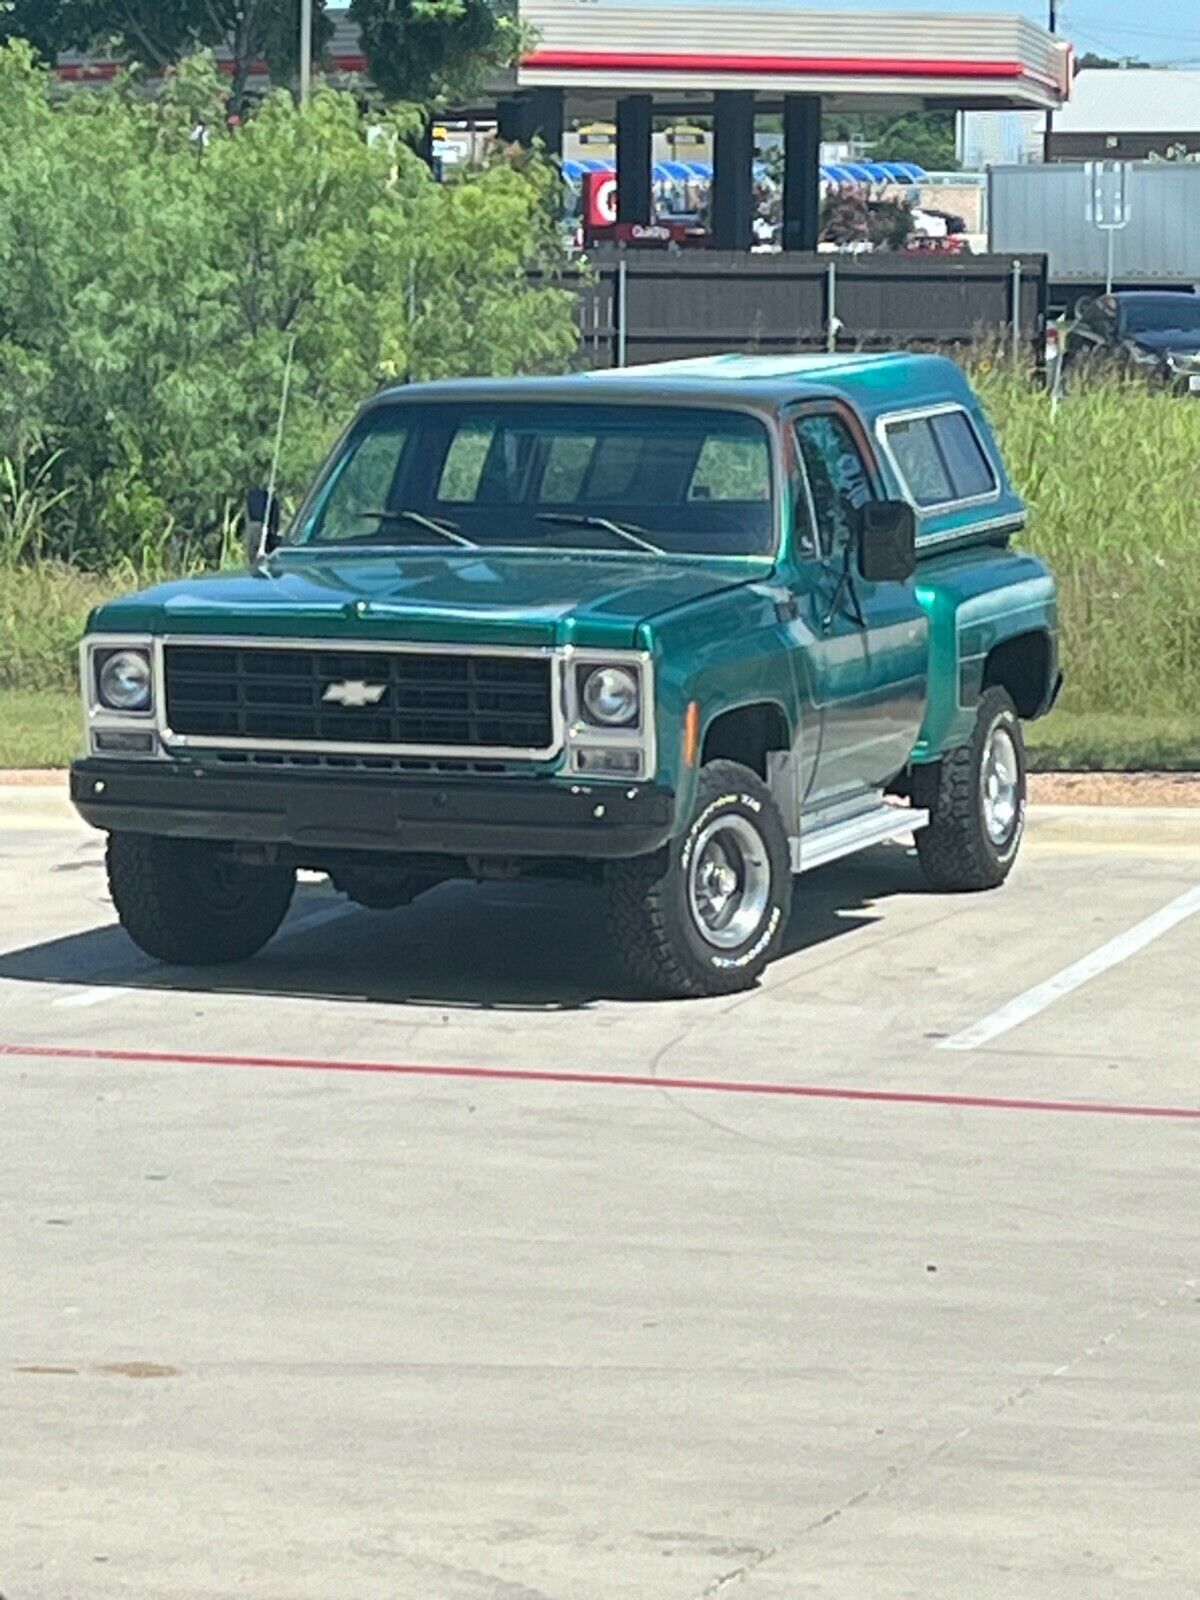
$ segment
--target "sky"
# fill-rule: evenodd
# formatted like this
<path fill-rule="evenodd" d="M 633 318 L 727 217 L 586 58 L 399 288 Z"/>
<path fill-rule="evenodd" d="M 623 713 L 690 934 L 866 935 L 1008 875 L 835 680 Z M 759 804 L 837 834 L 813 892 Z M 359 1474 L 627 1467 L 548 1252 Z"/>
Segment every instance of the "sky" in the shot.
<path fill-rule="evenodd" d="M 1090 52 L 1115 57 L 1131 56 L 1146 60 L 1200 66 L 1200 0 L 1059 0 L 1060 31 L 1075 42 L 1080 55 Z M 1044 24 L 1048 21 L 1050 0 L 794 0 L 798 6 L 835 11 L 917 10 L 950 14 L 1020 13 Z M 667 0 L 682 7 L 698 4 L 722 4 L 736 11 L 737 0 Z"/>
<path fill-rule="evenodd" d="M 1112 56 L 1132 55 L 1146 60 L 1171 61 L 1200 66 L 1200 0 L 1059 0 L 1059 30 L 1074 40 L 1081 55 L 1089 51 Z M 1049 0 L 818 0 L 821 10 L 925 10 L 951 13 L 1020 12 L 1044 24 L 1049 16 Z"/>

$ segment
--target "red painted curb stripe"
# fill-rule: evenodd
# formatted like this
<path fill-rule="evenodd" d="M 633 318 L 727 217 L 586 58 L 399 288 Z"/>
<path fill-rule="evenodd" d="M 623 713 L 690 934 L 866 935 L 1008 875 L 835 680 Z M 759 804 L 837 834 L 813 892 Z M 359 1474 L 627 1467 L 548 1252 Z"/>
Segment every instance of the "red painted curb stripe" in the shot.
<path fill-rule="evenodd" d="M 0 1044 L 0 1057 L 284 1070 L 647 1089 L 920 1106 L 1200 1121 L 1200 1108 L 1045 1100 L 817 1086 L 783 1083 L 553 1070 L 326 1060 L 307 1058 L 12 1044 Z"/>

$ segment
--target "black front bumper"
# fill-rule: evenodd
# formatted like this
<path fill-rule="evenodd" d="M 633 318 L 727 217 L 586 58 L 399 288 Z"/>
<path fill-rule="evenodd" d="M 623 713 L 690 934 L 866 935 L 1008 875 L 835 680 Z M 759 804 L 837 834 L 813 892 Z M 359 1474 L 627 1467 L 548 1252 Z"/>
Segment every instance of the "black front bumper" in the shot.
<path fill-rule="evenodd" d="M 99 829 L 285 847 L 299 857 L 337 851 L 372 851 L 398 854 L 603 859 L 627 858 L 654 852 L 671 836 L 674 813 L 673 792 L 655 785 L 602 785 L 508 777 L 454 777 L 362 772 L 302 772 L 280 769 L 225 771 L 190 763 L 91 759 L 77 762 L 71 770 L 71 797 L 84 820 Z"/>

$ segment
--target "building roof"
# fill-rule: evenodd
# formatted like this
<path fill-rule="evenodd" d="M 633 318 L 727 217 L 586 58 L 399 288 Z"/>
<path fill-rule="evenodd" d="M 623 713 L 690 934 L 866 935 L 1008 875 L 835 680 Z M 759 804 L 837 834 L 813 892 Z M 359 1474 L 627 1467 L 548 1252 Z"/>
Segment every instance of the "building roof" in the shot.
<path fill-rule="evenodd" d="M 1055 118 L 1055 133 L 1062 135 L 1108 135 L 1200 132 L 1200 72 L 1175 69 L 1112 69 L 1090 68 L 1078 73 L 1070 102 Z"/>

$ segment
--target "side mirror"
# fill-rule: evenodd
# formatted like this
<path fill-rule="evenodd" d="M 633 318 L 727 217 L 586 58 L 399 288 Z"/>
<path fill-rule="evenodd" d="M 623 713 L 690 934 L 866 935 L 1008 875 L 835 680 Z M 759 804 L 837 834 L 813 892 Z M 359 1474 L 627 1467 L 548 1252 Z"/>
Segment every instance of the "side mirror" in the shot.
<path fill-rule="evenodd" d="M 858 540 L 858 563 L 863 579 L 869 582 L 906 582 L 916 570 L 916 513 L 908 501 L 874 501 L 862 506 L 859 515 Z"/>
<path fill-rule="evenodd" d="M 279 536 L 281 517 L 279 501 L 265 488 L 257 487 L 249 490 L 246 497 L 244 528 L 245 549 L 248 564 L 253 567 L 277 545 Z"/>

